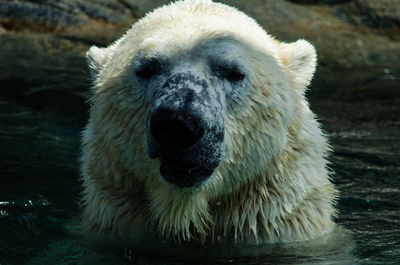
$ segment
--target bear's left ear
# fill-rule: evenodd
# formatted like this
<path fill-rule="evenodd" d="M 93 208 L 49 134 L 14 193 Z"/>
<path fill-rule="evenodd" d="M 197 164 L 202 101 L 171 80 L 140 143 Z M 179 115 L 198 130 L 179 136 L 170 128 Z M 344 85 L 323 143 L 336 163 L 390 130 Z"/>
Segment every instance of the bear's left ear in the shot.
<path fill-rule="evenodd" d="M 304 40 L 299 40 L 292 43 L 285 43 L 281 44 L 282 53 L 281 54 L 281 59 L 283 64 L 286 68 L 290 79 L 295 87 L 304 90 L 310 83 L 316 68 L 317 57 L 315 49 L 313 45 L 308 42 Z"/>

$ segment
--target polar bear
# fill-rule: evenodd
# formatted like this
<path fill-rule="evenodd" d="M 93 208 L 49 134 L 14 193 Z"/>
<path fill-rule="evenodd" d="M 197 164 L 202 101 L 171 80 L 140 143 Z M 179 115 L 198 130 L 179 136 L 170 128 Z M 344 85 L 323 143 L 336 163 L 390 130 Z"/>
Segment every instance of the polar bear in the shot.
<path fill-rule="evenodd" d="M 98 233 L 133 238 L 209 243 L 225 241 L 259 243 L 289 242 L 311 239 L 333 231 L 337 191 L 330 181 L 327 157 L 330 147 L 304 95 L 316 68 L 316 53 L 314 47 L 304 39 L 289 44 L 277 41 L 262 29 L 256 21 L 232 7 L 206 0 L 183 0 L 160 7 L 137 22 L 116 42 L 105 48 L 91 47 L 87 54 L 93 83 L 89 121 L 83 133 L 82 146 L 83 211 L 82 222 L 85 227 Z"/>

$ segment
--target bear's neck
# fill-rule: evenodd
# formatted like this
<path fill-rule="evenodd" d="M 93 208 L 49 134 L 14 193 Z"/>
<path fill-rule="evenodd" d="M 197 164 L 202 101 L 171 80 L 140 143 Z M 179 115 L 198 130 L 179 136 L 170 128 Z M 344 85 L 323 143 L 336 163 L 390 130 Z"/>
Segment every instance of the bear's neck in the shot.
<path fill-rule="evenodd" d="M 330 217 L 333 210 L 329 199 L 323 197 L 326 191 L 314 190 L 310 190 L 308 194 L 301 198 L 295 198 L 295 195 L 287 194 L 271 182 L 261 179 L 258 182 L 247 185 L 238 191 L 218 199 L 210 203 L 210 209 L 214 222 L 211 236 L 213 241 L 225 240 L 238 242 L 265 243 L 288 242 L 313 238 L 315 235 L 327 233 L 331 231 L 334 224 Z M 328 186 L 323 188 L 333 193 L 335 191 Z M 322 199 L 323 203 L 316 201 Z"/>
<path fill-rule="evenodd" d="M 214 240 L 232 239 L 236 241 L 260 243 L 293 242 L 293 241 L 309 239 L 331 232 L 334 226 L 332 218 L 337 214 L 334 206 L 337 195 L 337 191 L 329 180 L 325 157 L 329 149 L 327 144 L 319 134 L 313 138 L 306 134 L 302 135 L 294 133 L 302 130 L 289 128 L 288 139 L 286 148 L 272 160 L 264 175 L 259 175 L 236 191 L 209 202 L 211 214 L 214 221 L 212 236 Z M 302 124 L 301 126 L 313 127 L 317 124 Z M 309 145 L 316 146 L 315 150 L 310 151 Z"/>

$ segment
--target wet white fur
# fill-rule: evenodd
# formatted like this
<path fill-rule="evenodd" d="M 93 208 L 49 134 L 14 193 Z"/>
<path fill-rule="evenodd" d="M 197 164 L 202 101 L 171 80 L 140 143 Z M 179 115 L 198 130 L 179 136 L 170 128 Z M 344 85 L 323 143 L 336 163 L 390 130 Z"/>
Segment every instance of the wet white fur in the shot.
<path fill-rule="evenodd" d="M 311 80 L 316 67 L 316 53 L 314 47 L 304 39 L 290 44 L 278 42 L 269 35 L 252 19 L 234 8 L 209 1 L 186 0 L 173 3 L 155 10 L 140 20 L 118 41 L 106 48 L 92 47 L 87 54 L 93 80 L 93 93 L 89 122 L 83 134 L 82 174 L 84 190 L 83 195 L 83 224 L 98 232 L 116 234 L 121 236 L 206 242 L 221 240 L 245 241 L 254 243 L 285 242 L 310 239 L 330 232 L 335 227 L 331 217 L 335 215 L 334 203 L 337 192 L 329 180 L 326 157 L 330 149 L 314 114 L 310 111 L 304 92 Z M 217 40 L 210 46 L 218 47 L 218 39 L 224 40 L 235 52 L 229 55 L 244 61 L 249 70 L 245 94 L 228 102 L 225 112 L 225 141 L 227 152 L 220 165 L 209 180 L 197 189 L 180 189 L 163 181 L 159 174 L 159 162 L 148 158 L 145 145 L 146 119 L 152 98 L 141 89 L 133 76 L 132 68 L 138 56 L 169 56 L 198 47 L 208 40 Z M 206 44 L 204 49 L 210 49 Z"/>

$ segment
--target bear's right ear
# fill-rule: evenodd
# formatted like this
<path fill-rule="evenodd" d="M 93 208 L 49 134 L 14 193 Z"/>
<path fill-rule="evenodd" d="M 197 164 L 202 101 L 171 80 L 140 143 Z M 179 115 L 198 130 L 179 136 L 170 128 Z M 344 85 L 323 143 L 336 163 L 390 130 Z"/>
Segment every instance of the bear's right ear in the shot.
<path fill-rule="evenodd" d="M 98 75 L 111 58 L 112 52 L 112 51 L 114 47 L 112 46 L 105 48 L 99 48 L 95 46 L 92 46 L 86 54 L 86 56 L 88 63 L 90 73 L 92 80 L 96 79 Z"/>

